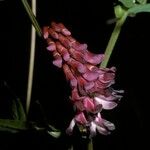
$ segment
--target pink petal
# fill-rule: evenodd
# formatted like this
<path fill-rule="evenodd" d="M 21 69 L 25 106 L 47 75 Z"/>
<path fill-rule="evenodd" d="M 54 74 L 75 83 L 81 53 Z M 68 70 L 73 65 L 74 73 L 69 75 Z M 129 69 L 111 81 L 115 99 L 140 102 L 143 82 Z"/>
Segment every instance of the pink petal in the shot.
<path fill-rule="evenodd" d="M 86 80 L 91 81 L 93 81 L 97 79 L 99 75 L 99 73 L 90 71 L 88 71 L 84 73 L 83 76 Z"/>
<path fill-rule="evenodd" d="M 87 124 L 87 121 L 83 112 L 82 112 L 77 115 L 75 117 L 76 122 L 83 125 Z"/>
<path fill-rule="evenodd" d="M 55 60 L 54 59 L 53 64 L 59 68 L 63 67 L 62 66 L 62 58 L 60 58 Z"/>
<path fill-rule="evenodd" d="M 115 130 L 115 125 L 109 121 L 108 121 L 104 119 L 103 120 L 104 127 L 105 125 L 108 129 L 112 131 L 113 130 Z"/>
<path fill-rule="evenodd" d="M 72 47 L 76 50 L 82 52 L 84 52 L 87 48 L 87 44 L 80 44 L 80 43 L 76 41 L 77 42 L 72 43 Z"/>
<path fill-rule="evenodd" d="M 109 135 L 111 133 L 105 128 L 97 125 L 96 128 L 99 133 L 105 135 Z"/>
<path fill-rule="evenodd" d="M 71 57 L 67 63 L 71 66 L 73 70 L 77 70 L 78 72 L 83 73 L 86 71 L 86 66 L 72 58 Z"/>
<path fill-rule="evenodd" d="M 71 121 L 69 126 L 66 130 L 66 133 L 70 135 L 72 134 L 75 124 L 75 120 L 73 118 L 72 121 Z"/>
<path fill-rule="evenodd" d="M 62 28 L 62 33 L 66 36 L 71 35 L 71 33 L 68 29 L 64 28 L 63 30 Z"/>
<path fill-rule="evenodd" d="M 77 80 L 74 76 L 70 69 L 70 67 L 66 64 L 63 65 L 63 70 L 66 76 L 67 80 L 70 80 L 70 83 L 72 87 L 76 87 L 77 85 Z"/>
<path fill-rule="evenodd" d="M 94 98 L 96 102 L 96 103 L 101 104 L 102 104 L 104 110 L 105 109 L 107 110 L 115 108 L 117 105 L 117 103 L 111 101 L 107 101 L 98 97 L 94 97 Z"/>
<path fill-rule="evenodd" d="M 84 88 L 86 89 L 84 90 L 89 90 L 94 87 L 94 82 L 89 82 L 85 83 Z"/>
<path fill-rule="evenodd" d="M 82 63 L 85 63 L 85 60 L 83 58 L 83 53 L 80 52 L 75 50 L 76 49 L 71 48 L 68 50 L 71 56 L 76 60 Z"/>
<path fill-rule="evenodd" d="M 85 108 L 87 111 L 92 112 L 95 108 L 95 106 L 93 102 L 93 99 L 87 97 L 83 100 L 83 104 Z"/>
<path fill-rule="evenodd" d="M 52 44 L 50 45 L 46 48 L 48 51 L 55 51 L 56 49 L 56 45 L 54 44 Z"/>
<path fill-rule="evenodd" d="M 60 68 L 62 67 L 62 58 L 60 54 L 56 51 L 53 51 L 53 56 L 55 60 L 53 62 L 54 65 Z"/>
<path fill-rule="evenodd" d="M 95 123 L 91 122 L 90 129 L 90 137 L 94 137 L 96 134 L 96 127 L 97 125 Z"/>
<path fill-rule="evenodd" d="M 104 55 L 100 54 L 94 54 L 88 51 L 86 51 L 83 58 L 89 63 L 94 64 L 92 65 L 96 65 L 100 63 L 101 62 L 102 62 Z"/>

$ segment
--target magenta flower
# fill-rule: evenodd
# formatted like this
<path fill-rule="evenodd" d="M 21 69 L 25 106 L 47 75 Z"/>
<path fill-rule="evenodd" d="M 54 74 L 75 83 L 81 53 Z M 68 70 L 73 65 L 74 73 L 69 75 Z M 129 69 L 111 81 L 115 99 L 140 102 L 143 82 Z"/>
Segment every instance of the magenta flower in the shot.
<path fill-rule="evenodd" d="M 115 67 L 109 68 L 99 68 L 96 66 L 103 61 L 104 55 L 102 54 L 94 54 L 87 50 L 87 44 L 82 44 L 72 37 L 70 32 L 62 23 L 58 23 L 52 22 L 50 27 L 44 27 L 43 32 L 43 36 L 47 41 L 48 46 L 47 49 L 48 51 L 52 52 L 54 59 L 53 64 L 58 67 L 63 69 L 65 75 L 67 80 L 70 84 L 72 91 L 70 99 L 75 109 L 75 115 L 71 121 L 69 126 L 66 130 L 68 134 L 71 134 L 75 125 L 76 125 L 81 129 L 80 127 L 89 133 L 89 136 L 93 136 L 96 135 L 96 132 L 106 135 L 110 134 L 110 131 L 114 130 L 115 128 L 114 124 L 102 118 L 100 113 L 103 109 L 108 110 L 115 108 L 118 104 L 118 103 L 122 96 L 119 94 L 124 91 L 117 91 L 112 89 L 111 85 L 115 83 L 115 71 L 116 71 Z"/>

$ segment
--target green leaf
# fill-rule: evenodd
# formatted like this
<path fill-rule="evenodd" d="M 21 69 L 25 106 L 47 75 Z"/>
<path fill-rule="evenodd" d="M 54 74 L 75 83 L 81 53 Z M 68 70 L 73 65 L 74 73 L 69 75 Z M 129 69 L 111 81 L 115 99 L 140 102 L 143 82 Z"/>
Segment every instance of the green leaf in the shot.
<path fill-rule="evenodd" d="M 47 131 L 47 133 L 51 135 L 51 136 L 55 138 L 59 138 L 61 134 L 61 132 L 51 131 Z"/>
<path fill-rule="evenodd" d="M 143 5 L 137 5 L 129 9 L 128 10 L 128 14 L 130 15 L 131 14 L 135 14 L 145 12 L 150 12 L 150 4 L 145 4 Z"/>
<path fill-rule="evenodd" d="M 147 2 L 147 0 L 137 0 L 138 3 L 142 4 L 146 4 Z"/>
<path fill-rule="evenodd" d="M 20 121 L 24 121 L 24 123 L 27 119 L 25 111 L 21 102 L 20 99 L 17 99 L 17 107 L 18 105 L 17 109 L 19 118 Z"/>
<path fill-rule="evenodd" d="M 40 27 L 36 19 L 36 18 L 33 13 L 31 9 L 30 5 L 29 5 L 27 0 L 21 0 L 24 7 L 26 11 L 27 12 L 30 19 L 37 32 L 37 33 L 39 36 L 40 38 L 42 36 L 42 32 Z"/>
<path fill-rule="evenodd" d="M 26 121 L 27 119 L 26 114 L 23 107 L 21 102 L 19 98 L 15 99 L 17 100 L 13 100 L 12 108 L 13 118 L 15 120 Z"/>
<path fill-rule="evenodd" d="M 19 120 L 19 118 L 17 108 L 16 100 L 13 100 L 12 103 L 12 116 L 14 120 Z"/>
<path fill-rule="evenodd" d="M 57 129 L 53 126 L 49 124 L 48 123 L 48 128 L 49 126 L 50 130 L 51 131 L 47 130 L 47 133 L 54 137 L 55 138 L 59 138 L 61 134 L 61 131 Z"/>
<path fill-rule="evenodd" d="M 24 122 L 17 120 L 4 119 L 0 119 L 0 129 L 5 129 L 20 130 L 24 130 L 28 129 L 27 123 L 25 122 Z"/>
<path fill-rule="evenodd" d="M 135 4 L 135 0 L 117 0 L 120 2 L 127 8 L 130 8 L 134 6 Z"/>
<path fill-rule="evenodd" d="M 0 131 L 8 132 L 12 133 L 16 133 L 20 131 L 12 128 L 10 128 L 0 127 Z"/>

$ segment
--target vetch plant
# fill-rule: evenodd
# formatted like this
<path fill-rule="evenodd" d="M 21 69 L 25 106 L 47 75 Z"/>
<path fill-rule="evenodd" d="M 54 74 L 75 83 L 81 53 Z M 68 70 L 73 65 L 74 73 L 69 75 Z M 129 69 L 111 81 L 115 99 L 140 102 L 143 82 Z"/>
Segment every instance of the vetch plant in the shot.
<path fill-rule="evenodd" d="M 116 23 L 107 46 L 104 54 L 95 54 L 90 51 L 86 43 L 82 43 L 73 37 L 73 33 L 62 23 L 58 23 L 54 21 L 49 25 L 44 27 L 40 27 L 35 17 L 36 13 L 36 1 L 32 0 L 32 9 L 26 0 L 22 0 L 22 3 L 31 20 L 32 24 L 31 37 L 31 45 L 30 62 L 28 80 L 28 84 L 26 106 L 26 112 L 23 106 L 21 100 L 15 97 L 16 100 L 13 103 L 13 119 L 0 119 L 0 129 L 3 130 L 9 131 L 13 133 L 19 132 L 19 131 L 32 129 L 38 131 L 44 130 L 52 136 L 59 139 L 61 133 L 60 130 L 56 129 L 47 122 L 46 121 L 44 127 L 39 126 L 38 122 L 33 122 L 28 120 L 28 114 L 30 106 L 32 90 L 33 73 L 34 65 L 34 60 L 36 37 L 35 30 L 38 36 L 45 40 L 47 43 L 46 49 L 52 54 L 53 58 L 53 65 L 63 70 L 67 80 L 70 84 L 71 90 L 71 95 L 67 95 L 73 105 L 74 111 L 74 115 L 70 121 L 70 123 L 66 129 L 66 133 L 70 136 L 75 133 L 74 126 L 78 127 L 78 130 L 89 140 L 88 147 L 87 145 L 88 150 L 93 150 L 93 146 L 92 139 L 98 133 L 105 135 L 109 135 L 115 128 L 115 125 L 109 121 L 105 120 L 102 114 L 102 110 L 109 110 L 113 109 L 117 106 L 119 102 L 122 97 L 123 90 L 119 90 L 113 89 L 112 85 L 115 84 L 115 79 L 116 67 L 108 67 L 108 63 L 120 33 L 122 27 L 128 17 L 135 17 L 137 13 L 146 12 L 150 12 L 150 4 L 145 0 L 118 0 L 118 3 L 114 7 L 114 13 L 115 17 L 111 20 L 107 22 L 112 23 Z M 11 88 L 5 83 L 4 83 L 9 90 Z"/>

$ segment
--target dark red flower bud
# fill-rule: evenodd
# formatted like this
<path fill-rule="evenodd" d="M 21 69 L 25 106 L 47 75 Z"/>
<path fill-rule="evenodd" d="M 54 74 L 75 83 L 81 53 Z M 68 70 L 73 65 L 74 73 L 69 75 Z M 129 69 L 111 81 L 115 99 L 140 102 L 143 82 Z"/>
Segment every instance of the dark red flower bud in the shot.
<path fill-rule="evenodd" d="M 58 39 L 58 34 L 51 28 L 49 28 L 48 31 L 51 37 L 55 39 Z"/>
<path fill-rule="evenodd" d="M 53 56 L 55 60 L 53 62 L 54 65 L 60 68 L 62 67 L 62 58 L 60 54 L 56 51 L 53 51 Z"/>
<path fill-rule="evenodd" d="M 68 65 L 66 64 L 64 64 L 63 67 L 64 72 L 66 76 L 67 80 L 69 80 L 72 87 L 76 87 L 77 85 L 77 81 L 73 74 L 72 73 Z"/>
<path fill-rule="evenodd" d="M 86 62 L 83 58 L 83 53 L 79 52 L 81 51 L 76 51 L 75 49 L 71 48 L 68 50 L 70 54 L 72 57 L 73 58 L 78 61 L 82 63 L 86 63 Z"/>
<path fill-rule="evenodd" d="M 67 49 L 60 44 L 60 42 L 56 42 L 56 46 L 57 50 L 62 56 L 65 61 L 68 61 L 70 58 L 70 54 L 69 54 Z"/>
<path fill-rule="evenodd" d="M 86 50 L 85 54 L 84 52 L 84 57 L 83 57 L 87 62 L 93 64 L 91 65 L 96 65 L 101 63 L 104 57 L 104 55 L 102 54 L 94 54 Z"/>
<path fill-rule="evenodd" d="M 65 48 L 70 48 L 71 47 L 71 43 L 66 37 L 61 34 L 58 34 L 58 38 L 60 42 L 61 42 L 64 47 L 65 45 Z"/>
<path fill-rule="evenodd" d="M 48 29 L 50 28 L 47 26 L 46 25 L 43 29 L 43 35 L 44 39 L 47 39 L 49 35 Z"/>
<path fill-rule="evenodd" d="M 61 32 L 61 29 L 57 23 L 53 22 L 52 21 L 51 25 L 54 30 L 54 31 L 59 32 Z"/>
<path fill-rule="evenodd" d="M 55 51 L 56 50 L 56 46 L 54 41 L 53 41 L 49 38 L 47 38 L 47 43 L 48 45 L 47 50 L 50 51 Z"/>
<path fill-rule="evenodd" d="M 86 71 L 82 76 L 88 81 L 92 81 L 96 80 L 99 76 L 99 73 L 90 71 L 91 70 Z"/>
<path fill-rule="evenodd" d="M 62 33 L 66 36 L 72 35 L 71 34 L 71 32 L 61 23 L 58 24 L 58 25 L 60 28 Z"/>
<path fill-rule="evenodd" d="M 87 44 L 80 44 L 80 43 L 76 41 L 77 42 L 72 43 L 72 46 L 75 50 L 80 51 L 83 53 L 83 51 L 84 53 L 87 48 Z"/>
<path fill-rule="evenodd" d="M 75 70 L 76 70 L 81 73 L 85 73 L 87 69 L 86 66 L 72 58 L 71 57 L 67 63 Z"/>

